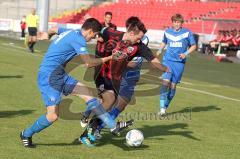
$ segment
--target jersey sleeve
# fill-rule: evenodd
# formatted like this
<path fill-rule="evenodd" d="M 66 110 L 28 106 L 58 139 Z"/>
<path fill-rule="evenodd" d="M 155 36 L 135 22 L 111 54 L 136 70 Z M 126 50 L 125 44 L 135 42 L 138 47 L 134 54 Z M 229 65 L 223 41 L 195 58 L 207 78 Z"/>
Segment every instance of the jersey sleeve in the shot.
<path fill-rule="evenodd" d="M 76 39 L 72 41 L 71 44 L 71 45 L 74 49 L 77 54 L 77 55 L 84 54 L 88 54 L 87 45 L 85 39 L 81 38 L 74 38 Z"/>
<path fill-rule="evenodd" d="M 107 31 L 111 28 L 105 27 L 101 30 L 100 35 L 103 39 L 104 41 L 108 41 L 109 37 L 109 31 Z"/>
<path fill-rule="evenodd" d="M 189 38 L 188 36 L 190 43 L 190 45 L 195 45 L 196 44 L 193 33 L 190 31 L 189 34 Z"/>
<path fill-rule="evenodd" d="M 151 52 L 150 47 L 149 49 L 146 45 L 142 44 L 140 45 L 139 46 L 139 55 L 144 58 L 148 61 L 151 61 L 155 58 L 152 51 Z"/>
<path fill-rule="evenodd" d="M 165 31 L 163 37 L 162 42 L 166 44 L 167 44 L 167 39 L 165 33 Z"/>
<path fill-rule="evenodd" d="M 137 66 L 141 66 L 141 65 L 143 61 L 143 57 L 137 56 L 135 57 L 130 61 L 136 63 Z"/>
<path fill-rule="evenodd" d="M 56 34 L 60 34 L 69 30 L 73 30 L 71 29 L 69 29 L 60 27 L 59 29 L 58 27 L 58 33 Z"/>

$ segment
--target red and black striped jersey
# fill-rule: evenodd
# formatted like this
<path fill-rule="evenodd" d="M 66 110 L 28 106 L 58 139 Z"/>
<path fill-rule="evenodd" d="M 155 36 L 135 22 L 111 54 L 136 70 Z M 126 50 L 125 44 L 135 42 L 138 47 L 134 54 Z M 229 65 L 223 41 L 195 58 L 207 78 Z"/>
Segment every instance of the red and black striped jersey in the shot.
<path fill-rule="evenodd" d="M 122 40 L 124 33 L 124 32 L 114 30 L 110 28 L 106 28 L 101 32 L 103 40 L 104 46 L 104 47 L 98 50 L 100 57 L 105 57 L 110 55 L 113 54 L 113 59 L 108 62 L 103 64 L 100 70 L 100 76 L 110 79 L 119 80 L 121 80 L 122 74 L 124 71 L 126 67 L 128 62 L 132 60 L 135 56 L 140 56 L 144 58 L 148 61 L 150 61 L 154 59 L 155 58 L 152 52 L 147 46 L 142 43 L 130 44 L 129 42 L 125 41 Z"/>

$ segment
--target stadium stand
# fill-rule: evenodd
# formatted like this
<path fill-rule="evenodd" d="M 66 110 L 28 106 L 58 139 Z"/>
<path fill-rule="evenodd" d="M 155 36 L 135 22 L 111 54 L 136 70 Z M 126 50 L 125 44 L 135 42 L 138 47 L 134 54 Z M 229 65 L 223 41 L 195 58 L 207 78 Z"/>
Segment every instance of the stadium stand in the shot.
<path fill-rule="evenodd" d="M 202 24 L 204 19 L 231 19 L 240 20 L 240 14 L 239 16 L 240 7 L 240 3 L 230 2 L 232 3 L 218 2 L 210 2 L 206 3 L 197 1 L 175 1 L 167 0 L 169 1 L 161 0 L 120 0 L 116 3 L 108 3 L 104 5 L 93 6 L 89 8 L 85 8 L 78 11 L 74 11 L 66 15 L 57 18 L 53 18 L 52 21 L 62 23 L 82 23 L 85 15 L 87 14 L 100 20 L 103 16 L 106 11 L 111 11 L 113 14 L 113 22 L 118 26 L 124 26 L 124 21 L 130 16 L 139 16 L 145 23 L 149 29 L 164 29 L 172 24 L 169 18 L 172 14 L 177 13 L 181 13 L 185 18 L 185 26 L 196 32 L 200 33 L 203 32 L 202 28 Z M 204 33 L 211 33 L 214 27 L 214 21 L 204 21 Z"/>
<path fill-rule="evenodd" d="M 35 0 L 3 0 L 5 1 L 0 1 L 0 18 L 20 19 L 22 16 L 23 15 L 27 15 L 31 9 L 36 7 L 37 1 Z M 92 0 L 80 0 L 82 1 L 76 0 L 49 0 L 50 5 L 49 14 L 52 17 L 59 17 L 67 12 L 80 12 L 82 11 L 78 9 L 81 8 L 84 6 L 89 6 L 93 4 L 95 2 Z"/>

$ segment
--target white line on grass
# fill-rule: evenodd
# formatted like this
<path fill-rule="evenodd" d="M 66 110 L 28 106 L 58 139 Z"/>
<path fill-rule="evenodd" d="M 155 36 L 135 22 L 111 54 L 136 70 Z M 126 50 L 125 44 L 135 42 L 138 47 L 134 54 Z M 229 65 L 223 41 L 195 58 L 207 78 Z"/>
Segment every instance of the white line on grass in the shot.
<path fill-rule="evenodd" d="M 209 95 L 223 99 L 225 99 L 235 101 L 240 102 L 240 100 L 238 99 L 233 98 L 217 94 L 201 90 L 191 88 L 181 87 L 183 86 L 178 86 L 178 88 L 187 90 L 200 93 L 204 94 Z M 26 48 L 18 46 L 12 45 L 14 44 L 2 43 L 2 45 L 9 46 L 21 49 L 24 49 L 25 51 Z M 182 83 L 190 85 L 195 85 L 195 84 L 188 82 L 182 82 Z M 36 54 L 36 56 L 38 56 L 42 57 L 42 55 Z M 145 78 L 144 78 L 146 80 L 150 80 Z M 155 76 L 153 75 L 152 75 L 150 76 Z M 159 77 L 157 78 L 162 78 L 160 77 Z M 76 62 L 75 64 L 77 64 Z M 155 77 L 157 77 L 156 75 Z"/>
<path fill-rule="evenodd" d="M 11 47 L 20 49 L 27 50 L 27 48 L 15 45 L 13 44 L 15 43 L 3 43 L 1 44 L 7 46 L 11 46 Z M 39 52 L 38 53 L 42 51 L 38 50 L 35 49 L 35 52 Z"/>
<path fill-rule="evenodd" d="M 188 85 L 195 85 L 193 83 L 181 81 L 181 83 Z"/>
<path fill-rule="evenodd" d="M 14 53 L 21 56 L 27 56 L 25 55 L 31 56 L 29 55 L 36 57 L 42 57 L 42 55 L 31 53 L 27 53 L 27 50 L 26 48 L 20 46 L 12 45 L 4 43 L 2 43 L 2 46 L 4 46 L 8 49 L 21 49 L 17 51 L 22 52 L 23 52 L 27 54 L 20 54 L 15 52 L 11 52 L 9 53 Z"/>
<path fill-rule="evenodd" d="M 211 84 L 198 84 L 184 81 L 181 81 L 181 84 L 189 85 L 194 86 L 198 86 L 211 87 L 222 87 L 222 86 Z M 160 77 L 157 78 L 162 79 L 161 75 Z M 150 75 L 156 77 L 158 76 Z"/>
<path fill-rule="evenodd" d="M 217 94 L 201 90 L 197 89 L 182 87 L 183 86 L 178 86 L 176 87 L 182 89 L 195 92 L 203 94 L 209 95 L 223 99 L 232 100 L 233 101 L 240 102 L 240 100 L 238 99 L 233 98 Z M 140 77 L 143 78 L 141 79 L 147 80 L 154 84 L 154 83 L 157 84 L 155 83 L 157 82 L 150 79 Z"/>
<path fill-rule="evenodd" d="M 204 94 L 209 95 L 223 99 L 225 99 L 235 101 L 240 102 L 240 100 L 238 99 L 233 98 L 221 95 L 209 92 L 201 90 L 189 88 L 184 87 L 180 86 L 177 87 L 182 89 L 191 91 L 200 93 Z"/>
<path fill-rule="evenodd" d="M 27 53 L 27 49 L 24 47 L 14 45 L 14 43 L 2 43 L 3 46 L 9 46 L 13 48 L 21 49 L 22 50 L 26 50 Z M 39 54 L 29 53 L 29 55 L 39 57 L 43 57 L 43 55 Z M 70 62 L 70 64 L 74 64 L 77 65 L 79 64 L 75 62 Z M 86 67 L 84 66 L 86 65 L 82 64 L 78 65 L 80 66 Z M 40 53 L 42 51 L 38 50 L 36 51 Z M 22 53 L 21 55 L 23 55 Z"/>

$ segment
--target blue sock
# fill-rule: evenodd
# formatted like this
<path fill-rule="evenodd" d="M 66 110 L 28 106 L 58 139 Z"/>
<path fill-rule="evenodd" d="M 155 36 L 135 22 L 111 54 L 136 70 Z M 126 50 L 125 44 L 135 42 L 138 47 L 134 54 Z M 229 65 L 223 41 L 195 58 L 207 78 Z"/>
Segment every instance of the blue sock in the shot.
<path fill-rule="evenodd" d="M 165 108 L 165 104 L 167 100 L 168 90 L 168 86 L 164 85 L 163 84 L 160 90 L 160 101 L 159 105 L 160 103 L 160 108 Z"/>
<path fill-rule="evenodd" d="M 83 112 L 84 117 L 88 117 L 90 115 L 91 111 L 91 105 L 87 104 L 90 103 L 96 99 L 97 98 L 94 98 L 86 102 L 87 107 L 86 108 L 85 112 Z"/>
<path fill-rule="evenodd" d="M 27 137 L 31 137 L 34 134 L 39 132 L 48 127 L 53 123 L 49 121 L 48 121 L 46 117 L 46 115 L 43 115 L 41 116 L 35 121 L 33 125 L 24 130 L 23 136 Z"/>
<path fill-rule="evenodd" d="M 100 105 L 100 102 L 95 98 L 94 98 L 90 100 L 86 103 L 87 105 L 87 110 L 91 110 L 92 111 L 96 114 L 98 118 L 102 120 L 103 122 L 104 123 L 111 129 L 115 127 L 116 125 L 115 119 L 114 121 L 109 114 L 109 113 L 106 112 L 103 107 L 101 103 Z"/>
<path fill-rule="evenodd" d="M 167 99 L 165 105 L 165 106 L 167 109 L 171 101 L 175 95 L 176 91 L 176 89 L 170 89 L 170 91 L 168 93 Z"/>
<path fill-rule="evenodd" d="M 120 114 L 120 110 L 116 107 L 114 107 L 109 113 L 113 120 L 114 119 L 115 120 L 118 116 Z"/>
<path fill-rule="evenodd" d="M 116 107 L 114 107 L 109 113 L 112 119 L 115 120 L 119 115 L 121 111 Z M 106 125 L 103 123 L 99 123 L 98 128 L 99 130 L 103 129 Z"/>
<path fill-rule="evenodd" d="M 92 110 L 85 110 L 85 112 L 83 112 L 84 117 L 88 117 L 90 115 L 91 111 Z"/>

